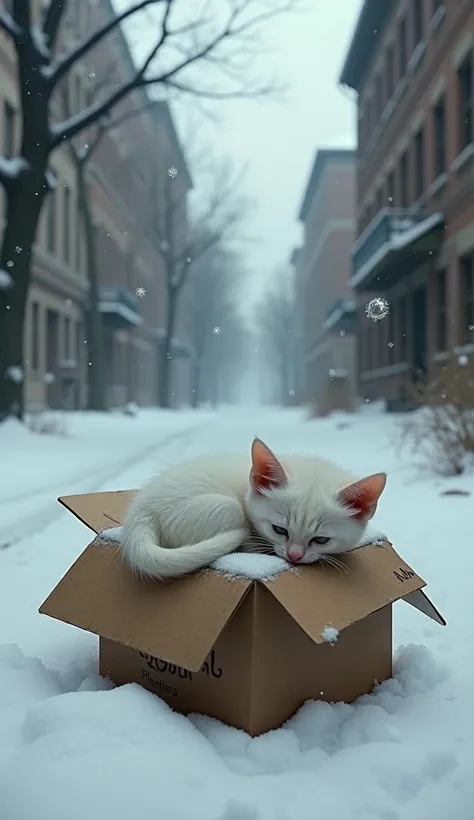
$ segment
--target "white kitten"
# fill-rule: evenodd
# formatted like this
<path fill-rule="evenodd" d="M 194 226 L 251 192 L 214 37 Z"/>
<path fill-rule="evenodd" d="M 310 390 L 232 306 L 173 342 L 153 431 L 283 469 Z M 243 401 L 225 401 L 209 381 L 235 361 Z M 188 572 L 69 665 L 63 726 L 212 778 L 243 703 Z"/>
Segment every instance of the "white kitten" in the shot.
<path fill-rule="evenodd" d="M 154 479 L 137 494 L 128 509 L 123 528 L 123 554 L 128 565 L 137 573 L 158 578 L 176 577 L 207 566 L 218 558 L 242 548 L 270 550 L 293 564 L 313 563 L 325 556 L 349 551 L 356 548 L 375 509 L 386 482 L 386 475 L 381 473 L 359 480 L 326 460 L 312 457 L 292 456 L 279 460 L 261 440 L 254 439 L 250 461 L 244 456 L 222 454 L 196 459 L 171 468 Z"/>

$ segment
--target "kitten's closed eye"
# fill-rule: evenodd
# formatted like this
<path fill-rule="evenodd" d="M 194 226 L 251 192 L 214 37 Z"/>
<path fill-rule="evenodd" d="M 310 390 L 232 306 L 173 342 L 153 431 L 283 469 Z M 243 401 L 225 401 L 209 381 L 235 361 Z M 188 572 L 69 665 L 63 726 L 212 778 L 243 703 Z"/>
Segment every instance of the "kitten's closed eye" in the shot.
<path fill-rule="evenodd" d="M 272 528 L 276 534 L 283 536 L 287 538 L 288 538 L 288 530 L 280 526 L 276 525 L 272 525 Z"/>
<path fill-rule="evenodd" d="M 326 544 L 331 540 L 330 537 L 329 537 L 318 536 L 311 539 L 310 544 L 315 544 L 322 545 Z"/>

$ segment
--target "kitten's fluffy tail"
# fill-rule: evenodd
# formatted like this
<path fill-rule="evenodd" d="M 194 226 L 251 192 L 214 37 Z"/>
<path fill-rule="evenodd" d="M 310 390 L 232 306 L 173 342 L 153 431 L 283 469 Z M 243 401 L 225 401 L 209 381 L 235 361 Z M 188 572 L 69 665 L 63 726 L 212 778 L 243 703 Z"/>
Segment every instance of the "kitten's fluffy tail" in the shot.
<path fill-rule="evenodd" d="M 123 552 L 125 560 L 131 569 L 141 575 L 161 579 L 177 577 L 188 574 L 207 566 L 217 559 L 235 551 L 244 543 L 247 533 L 243 528 L 220 534 L 195 544 L 172 549 L 164 548 L 156 543 L 152 530 L 144 527 L 140 527 L 124 533 Z"/>

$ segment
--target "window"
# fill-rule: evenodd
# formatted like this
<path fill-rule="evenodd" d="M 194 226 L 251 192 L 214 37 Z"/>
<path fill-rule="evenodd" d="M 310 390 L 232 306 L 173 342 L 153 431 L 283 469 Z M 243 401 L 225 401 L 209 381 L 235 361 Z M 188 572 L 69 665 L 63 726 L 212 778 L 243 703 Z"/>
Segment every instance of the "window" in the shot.
<path fill-rule="evenodd" d="M 47 251 L 53 254 L 56 252 L 56 189 L 54 189 L 49 192 L 48 199 L 47 224 Z"/>
<path fill-rule="evenodd" d="M 81 213 L 79 205 L 79 202 L 77 202 L 76 209 L 77 218 L 76 223 L 76 270 L 81 273 L 82 270 L 82 226 Z"/>
<path fill-rule="evenodd" d="M 394 55 L 393 48 L 394 47 L 390 46 L 387 52 L 386 61 L 386 81 L 387 97 L 388 101 L 392 96 L 394 91 Z"/>
<path fill-rule="evenodd" d="M 414 45 L 415 47 L 423 40 L 424 36 L 424 17 L 423 10 L 424 0 L 413 0 L 413 15 L 414 37 Z"/>
<path fill-rule="evenodd" d="M 32 303 L 31 323 L 31 344 L 32 346 L 30 359 L 32 364 L 32 371 L 39 371 L 39 348 L 40 344 L 39 333 L 39 306 L 37 302 Z"/>
<path fill-rule="evenodd" d="M 446 111 L 444 98 L 440 98 L 433 109 L 434 133 L 434 177 L 435 179 L 445 172 L 446 166 L 446 148 L 445 144 L 446 134 Z"/>
<path fill-rule="evenodd" d="M 391 171 L 387 178 L 387 203 L 389 207 L 393 207 L 395 200 L 395 172 Z"/>
<path fill-rule="evenodd" d="M 408 156 L 406 150 L 401 157 L 400 162 L 399 174 L 400 176 L 399 184 L 400 192 L 400 205 L 403 209 L 408 207 L 409 194 L 408 191 Z"/>
<path fill-rule="evenodd" d="M 64 322 L 64 359 L 68 361 L 71 357 L 71 346 L 70 342 L 71 326 L 71 321 L 69 317 L 65 317 Z"/>
<path fill-rule="evenodd" d="M 436 280 L 436 306 L 437 310 L 436 327 L 436 349 L 441 352 L 447 350 L 447 303 L 446 280 L 446 274 L 444 270 L 438 273 Z"/>
<path fill-rule="evenodd" d="M 463 343 L 467 343 L 471 341 L 472 337 L 472 331 L 470 331 L 474 323 L 474 253 L 460 259 L 461 287 L 461 314 L 462 318 L 461 327 L 462 339 Z"/>
<path fill-rule="evenodd" d="M 407 297 L 400 297 L 398 305 L 398 316 L 399 356 L 400 361 L 402 362 L 406 361 L 407 357 Z"/>
<path fill-rule="evenodd" d="M 470 54 L 468 58 L 458 70 L 458 88 L 459 110 L 459 150 L 461 151 L 473 142 L 472 105 L 473 90 L 472 77 L 472 57 Z"/>
<path fill-rule="evenodd" d="M 424 141 L 424 127 L 422 126 L 415 137 L 414 155 L 415 169 L 415 197 L 417 200 L 423 195 L 425 188 L 425 181 L 424 164 L 425 160 Z"/>
<path fill-rule="evenodd" d="M 64 185 L 63 221 L 63 257 L 66 262 L 70 262 L 70 243 L 71 221 L 71 194 L 68 186 Z"/>
<path fill-rule="evenodd" d="M 3 149 L 5 158 L 12 158 L 15 150 L 15 110 L 9 102 L 4 101 L 4 132 L 3 137 L 4 145 Z"/>
<path fill-rule="evenodd" d="M 405 76 L 407 68 L 407 32 L 406 19 L 403 17 L 398 26 L 398 38 L 399 60 L 399 74 L 400 78 Z"/>

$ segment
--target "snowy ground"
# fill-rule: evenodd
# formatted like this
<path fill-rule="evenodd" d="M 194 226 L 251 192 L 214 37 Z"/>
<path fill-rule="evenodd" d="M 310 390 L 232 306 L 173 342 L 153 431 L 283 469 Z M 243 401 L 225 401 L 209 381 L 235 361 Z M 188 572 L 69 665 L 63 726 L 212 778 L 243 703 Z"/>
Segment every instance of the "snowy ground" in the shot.
<path fill-rule="evenodd" d="M 373 413 L 308 422 L 297 412 L 241 410 L 220 413 L 142 413 L 137 419 L 71 416 L 69 439 L 34 436 L 14 424 L 0 428 L 0 545 L 10 544 L 0 551 L 0 820 L 129 820 L 134 817 L 205 820 L 379 820 L 474 820 L 474 714 L 470 676 L 474 671 L 474 561 L 473 496 L 440 496 L 444 487 L 474 488 L 474 477 L 445 481 L 421 475 L 410 458 L 399 459 L 391 445 L 394 418 Z M 37 608 L 87 542 L 88 531 L 54 502 L 59 493 L 134 487 L 169 462 L 210 450 L 246 450 L 256 433 L 277 450 L 312 452 L 331 457 L 357 472 L 389 471 L 389 483 L 379 508 L 377 527 L 389 534 L 397 549 L 428 583 L 428 592 L 449 622 L 444 629 L 404 603 L 395 606 L 396 678 L 354 705 L 309 703 L 283 728 L 256 739 L 203 717 L 188 719 L 172 713 L 159 699 L 135 686 L 114 689 L 96 677 L 96 638 L 37 614 Z"/>

